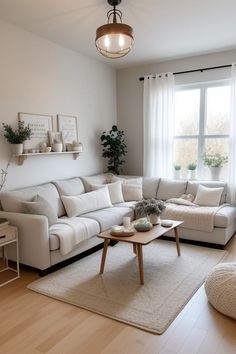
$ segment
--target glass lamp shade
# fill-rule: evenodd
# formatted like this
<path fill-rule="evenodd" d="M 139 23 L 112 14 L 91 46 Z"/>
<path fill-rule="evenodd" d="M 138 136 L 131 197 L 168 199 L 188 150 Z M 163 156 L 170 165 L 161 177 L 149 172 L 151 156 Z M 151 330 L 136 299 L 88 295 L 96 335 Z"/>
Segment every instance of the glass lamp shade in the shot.
<path fill-rule="evenodd" d="M 133 37 L 133 29 L 128 25 L 120 23 L 112 23 L 110 24 L 106 24 L 98 28 L 96 32 L 96 38 L 95 42 L 98 50 L 103 56 L 110 58 L 119 58 L 124 56 L 129 53 L 133 45 L 134 40 Z"/>

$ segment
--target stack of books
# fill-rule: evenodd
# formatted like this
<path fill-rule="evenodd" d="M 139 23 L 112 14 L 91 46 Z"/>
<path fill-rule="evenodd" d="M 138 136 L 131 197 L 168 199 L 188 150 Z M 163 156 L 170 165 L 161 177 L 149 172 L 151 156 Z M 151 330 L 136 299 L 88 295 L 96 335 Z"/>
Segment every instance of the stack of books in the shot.
<path fill-rule="evenodd" d="M 0 218 L 0 236 L 4 236 L 8 227 L 9 223 L 9 222 L 8 220 L 4 218 Z"/>

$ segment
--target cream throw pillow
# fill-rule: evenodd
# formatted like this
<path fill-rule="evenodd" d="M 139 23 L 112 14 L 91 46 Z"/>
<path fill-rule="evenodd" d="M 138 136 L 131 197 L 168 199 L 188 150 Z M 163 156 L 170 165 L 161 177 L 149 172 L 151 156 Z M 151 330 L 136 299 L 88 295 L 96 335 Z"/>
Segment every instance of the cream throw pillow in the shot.
<path fill-rule="evenodd" d="M 142 182 L 142 177 L 132 178 L 122 178 L 114 176 L 112 178 L 112 182 L 117 181 L 121 181 L 122 183 L 122 188 L 123 196 L 125 201 L 139 201 L 143 199 Z"/>
<path fill-rule="evenodd" d="M 215 188 L 209 188 L 204 186 L 200 184 L 198 187 L 197 193 L 195 198 L 194 203 L 201 206 L 219 206 L 220 201 L 222 193 L 224 189 L 223 187 Z"/>
<path fill-rule="evenodd" d="M 58 219 L 57 216 L 56 212 L 51 205 L 46 199 L 39 195 L 36 195 L 33 199 L 32 201 L 26 201 L 22 202 L 23 212 L 26 213 L 30 214 L 43 215 L 47 217 L 48 219 L 48 225 L 50 226 L 56 223 Z"/>
<path fill-rule="evenodd" d="M 112 207 L 112 205 L 107 186 L 105 186 L 105 187 L 95 191 L 90 192 L 75 196 L 61 196 L 61 198 L 65 207 L 67 214 L 69 217 L 73 217 L 81 215 L 90 212 L 101 209 Z"/>
<path fill-rule="evenodd" d="M 111 201 L 112 204 L 121 203 L 125 202 L 124 201 L 122 190 L 122 183 L 121 181 L 117 181 L 117 182 L 107 184 L 108 189 Z M 92 191 L 104 188 L 104 185 L 92 184 L 91 187 Z"/>

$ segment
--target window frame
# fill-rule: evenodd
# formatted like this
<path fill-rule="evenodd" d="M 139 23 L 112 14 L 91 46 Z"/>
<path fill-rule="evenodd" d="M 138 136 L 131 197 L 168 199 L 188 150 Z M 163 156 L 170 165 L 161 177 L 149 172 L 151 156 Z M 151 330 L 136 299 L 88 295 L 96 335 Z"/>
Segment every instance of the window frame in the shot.
<path fill-rule="evenodd" d="M 224 139 L 229 139 L 229 134 L 205 134 L 205 129 L 207 121 L 207 89 L 213 87 L 230 86 L 230 79 L 225 79 L 223 80 L 217 80 L 209 82 L 201 82 L 189 84 L 179 85 L 175 85 L 175 93 L 181 91 L 187 91 L 196 89 L 200 89 L 199 119 L 198 134 L 196 135 L 174 135 L 173 141 L 183 139 L 189 140 L 193 139 L 197 139 L 198 148 L 197 149 L 197 163 L 198 169 L 197 171 L 198 177 L 203 178 L 204 165 L 202 157 L 204 152 L 206 139 L 215 139 L 219 138 Z"/>

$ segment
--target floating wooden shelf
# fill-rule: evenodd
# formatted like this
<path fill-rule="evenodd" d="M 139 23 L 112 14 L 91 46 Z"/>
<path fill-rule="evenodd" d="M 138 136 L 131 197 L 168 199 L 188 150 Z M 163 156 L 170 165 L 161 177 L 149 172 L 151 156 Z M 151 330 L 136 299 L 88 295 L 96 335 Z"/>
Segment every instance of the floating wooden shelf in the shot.
<path fill-rule="evenodd" d="M 18 154 L 14 154 L 13 157 L 15 157 L 17 160 L 17 164 L 19 165 L 23 165 L 25 160 L 29 157 L 42 156 L 46 156 L 63 155 L 73 155 L 74 160 L 76 160 L 78 159 L 81 152 L 75 151 L 67 151 L 65 152 L 57 152 L 39 153 L 32 153 Z"/>

